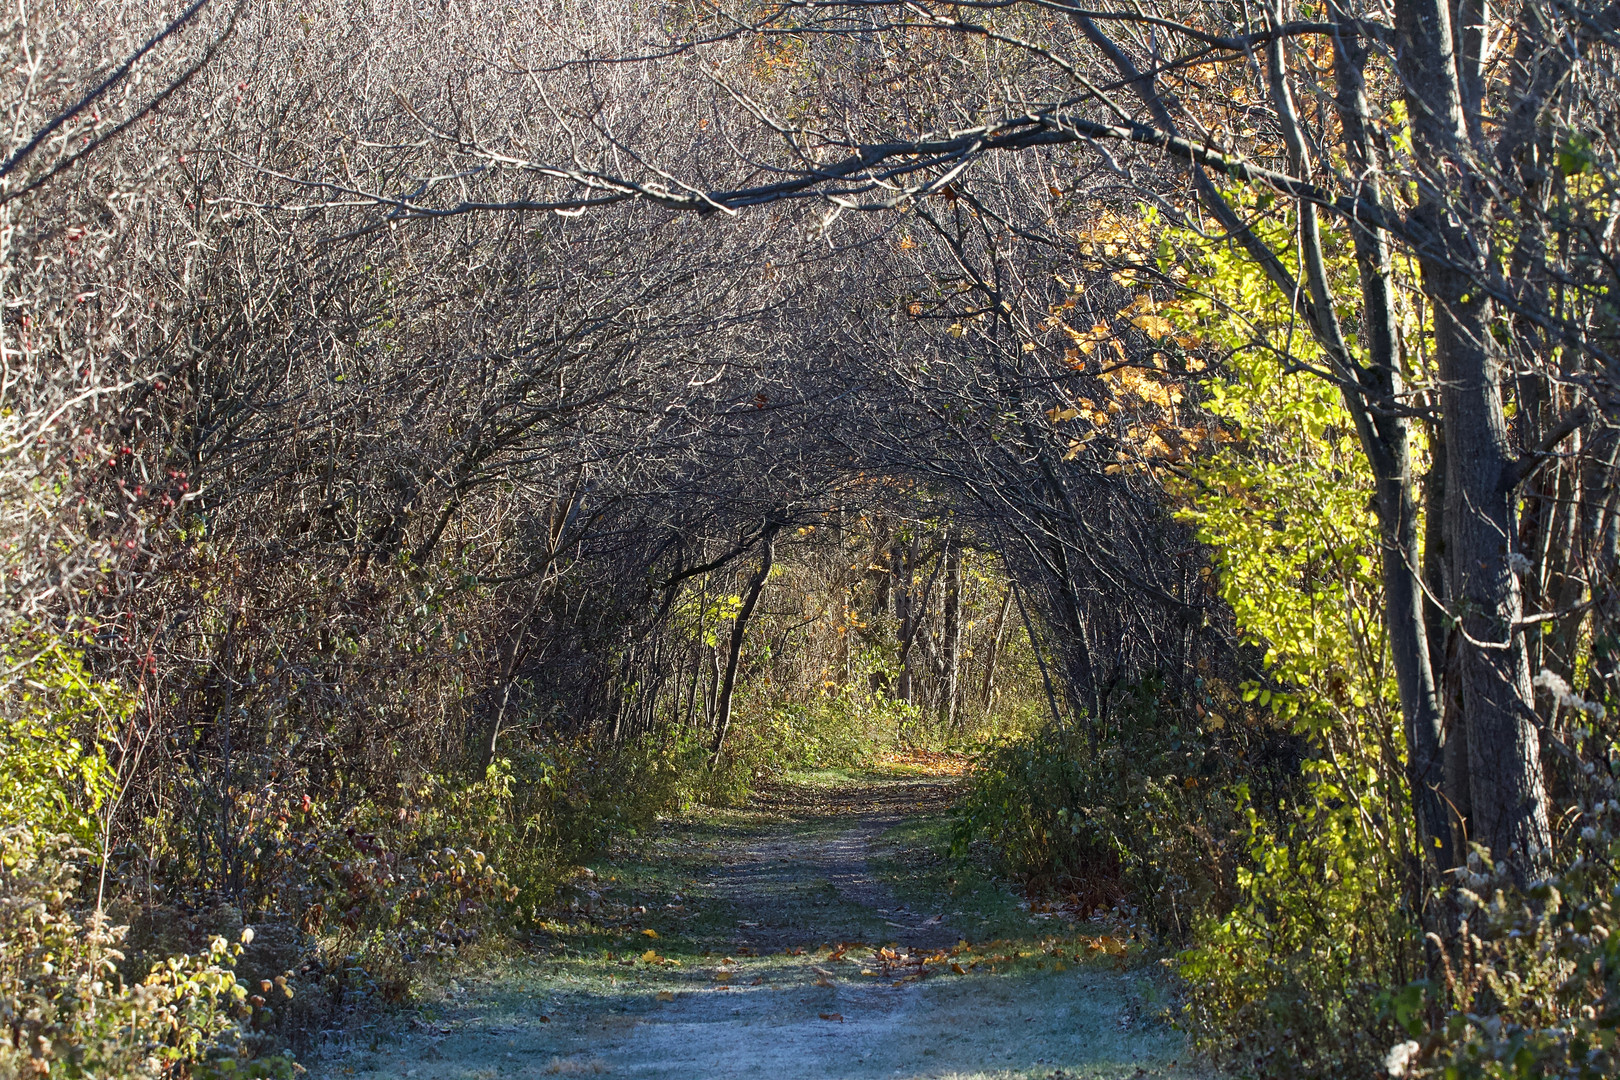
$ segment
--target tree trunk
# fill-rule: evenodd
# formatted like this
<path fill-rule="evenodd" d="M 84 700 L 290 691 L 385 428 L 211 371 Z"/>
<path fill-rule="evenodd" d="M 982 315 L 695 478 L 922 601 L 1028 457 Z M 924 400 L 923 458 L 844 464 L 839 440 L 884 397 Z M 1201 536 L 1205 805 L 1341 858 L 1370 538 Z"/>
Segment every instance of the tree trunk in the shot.
<path fill-rule="evenodd" d="M 1424 173 L 1410 225 L 1416 233 L 1424 290 L 1434 304 L 1435 347 L 1447 454 L 1446 496 L 1447 554 L 1454 591 L 1451 601 L 1460 634 L 1458 671 L 1467 735 L 1473 838 L 1489 846 L 1498 860 L 1509 859 L 1521 881 L 1550 848 L 1550 831 L 1528 666 L 1521 629 L 1522 597 L 1508 558 L 1516 535 L 1511 484 L 1513 461 L 1502 403 L 1500 349 L 1492 334 L 1495 311 L 1478 283 L 1490 279 L 1489 225 L 1480 224 L 1470 161 L 1470 144 L 1449 5 L 1443 0 L 1404 0 L 1396 5 L 1396 50 L 1413 127 L 1413 147 Z"/>
<path fill-rule="evenodd" d="M 994 678 L 1003 640 L 1007 618 L 1013 601 L 1012 589 L 1010 584 L 1005 593 L 995 625 L 992 636 L 980 698 L 986 712 L 990 708 L 994 686 Z"/>
<path fill-rule="evenodd" d="M 946 560 L 944 608 L 942 618 L 943 679 L 939 715 L 942 722 L 949 728 L 954 728 L 957 723 L 959 671 L 962 639 L 961 606 L 963 575 L 961 544 L 959 535 L 953 529 L 947 536 L 944 556 Z"/>
<path fill-rule="evenodd" d="M 1425 278 L 1437 284 L 1436 338 L 1448 450 L 1447 504 L 1448 546 L 1456 587 L 1454 610 L 1461 632 L 1459 673 L 1468 742 L 1469 778 L 1475 839 L 1488 845 L 1500 860 L 1518 851 L 1521 874 L 1550 850 L 1550 832 L 1528 661 L 1521 627 L 1522 605 L 1519 583 L 1508 558 L 1514 532 L 1513 493 L 1503 481 L 1512 464 L 1500 392 L 1498 367 L 1489 350 L 1490 319 L 1483 299 L 1468 296 L 1469 279 L 1450 268 L 1426 268 Z"/>
<path fill-rule="evenodd" d="M 895 696 L 900 700 L 909 703 L 912 698 L 912 682 L 909 664 L 909 653 L 915 631 L 916 599 L 913 595 L 919 540 L 914 534 L 909 546 L 898 540 L 894 543 L 891 555 L 891 573 L 899 582 L 893 593 L 893 602 L 896 616 L 899 621 L 898 633 L 900 642 L 897 679 Z"/>
<path fill-rule="evenodd" d="M 730 725 L 732 704 L 735 681 L 747 624 L 754 611 L 772 567 L 774 559 L 774 538 L 780 526 L 773 523 L 767 526 L 763 535 L 763 548 L 760 568 L 752 579 L 735 620 L 730 637 L 728 657 L 723 678 L 717 696 L 715 737 L 711 752 L 710 765 L 711 769 L 718 763 Z"/>
<path fill-rule="evenodd" d="M 500 654 L 498 699 L 489 721 L 481 746 L 478 775 L 481 779 L 494 761 L 505 715 L 510 702 L 514 674 L 524 633 L 522 627 L 503 643 Z"/>

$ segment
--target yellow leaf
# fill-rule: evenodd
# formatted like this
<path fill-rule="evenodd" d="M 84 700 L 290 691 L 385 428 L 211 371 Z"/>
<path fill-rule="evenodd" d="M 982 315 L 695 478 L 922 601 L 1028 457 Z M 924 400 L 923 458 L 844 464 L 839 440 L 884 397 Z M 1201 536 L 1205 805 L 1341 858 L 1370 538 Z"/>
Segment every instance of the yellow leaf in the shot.
<path fill-rule="evenodd" d="M 1172 323 L 1161 316 L 1152 314 L 1141 314 L 1132 319 L 1132 324 L 1152 336 L 1158 338 L 1162 338 L 1170 335 L 1174 329 Z"/>
<path fill-rule="evenodd" d="M 641 959 L 645 962 L 650 963 L 654 963 L 658 962 L 660 958 L 656 951 L 649 949 L 642 955 Z"/>
<path fill-rule="evenodd" d="M 649 928 L 642 931 L 643 934 L 648 937 L 654 939 L 658 939 L 659 937 L 658 933 L 654 930 Z"/>
<path fill-rule="evenodd" d="M 660 991 L 657 995 L 657 1000 L 663 1002 L 671 1002 L 675 999 L 675 995 L 671 992 L 666 990 L 667 991 Z"/>

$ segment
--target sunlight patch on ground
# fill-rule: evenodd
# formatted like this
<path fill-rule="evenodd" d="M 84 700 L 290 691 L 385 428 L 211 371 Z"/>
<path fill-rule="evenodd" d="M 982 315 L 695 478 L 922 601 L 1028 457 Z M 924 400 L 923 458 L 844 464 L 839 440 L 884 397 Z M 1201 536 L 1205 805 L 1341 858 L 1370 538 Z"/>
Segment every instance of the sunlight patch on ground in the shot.
<path fill-rule="evenodd" d="M 880 755 L 877 760 L 880 768 L 905 775 L 951 777 L 965 777 L 971 770 L 972 758 L 966 754 L 947 751 L 932 751 L 921 749 L 907 749 Z"/>

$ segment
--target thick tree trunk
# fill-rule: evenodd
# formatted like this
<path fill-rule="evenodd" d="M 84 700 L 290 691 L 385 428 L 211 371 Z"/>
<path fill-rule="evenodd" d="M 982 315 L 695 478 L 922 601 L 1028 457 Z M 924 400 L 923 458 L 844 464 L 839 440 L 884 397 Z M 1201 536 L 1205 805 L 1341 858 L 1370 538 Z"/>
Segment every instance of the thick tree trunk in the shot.
<path fill-rule="evenodd" d="M 750 583 L 732 628 L 725 671 L 717 696 L 715 736 L 711 751 L 710 768 L 718 763 L 729 730 L 736 676 L 746 629 L 765 585 L 774 561 L 774 538 L 780 526 L 771 523 L 765 529 L 760 567 Z"/>
<path fill-rule="evenodd" d="M 1550 831 L 1528 660 L 1521 628 L 1522 604 L 1519 582 L 1508 560 L 1515 534 L 1512 491 L 1504 481 L 1513 463 L 1500 396 L 1499 371 L 1490 349 L 1490 322 L 1484 299 L 1469 296 L 1469 279 L 1448 267 L 1426 267 L 1425 276 L 1437 300 L 1436 335 L 1448 451 L 1447 502 L 1448 546 L 1455 588 L 1453 607 L 1463 637 L 1458 646 L 1462 707 L 1466 719 L 1473 836 L 1503 859 L 1518 851 L 1520 873 L 1550 850 Z"/>
<path fill-rule="evenodd" d="M 1489 278 L 1488 226 L 1480 225 L 1470 181 L 1470 143 L 1449 4 L 1444 0 L 1401 0 L 1396 6 L 1396 49 L 1413 128 L 1413 147 L 1425 176 L 1410 223 L 1416 231 L 1424 289 L 1434 304 L 1435 344 L 1447 455 L 1446 528 L 1452 610 L 1460 634 L 1458 671 L 1467 735 L 1473 838 L 1489 846 L 1498 859 L 1510 859 L 1521 879 L 1551 844 L 1528 664 L 1519 625 L 1523 600 L 1509 560 L 1516 534 L 1511 483 L 1513 460 L 1503 411 L 1499 347 L 1492 336 L 1493 308 L 1480 285 Z"/>

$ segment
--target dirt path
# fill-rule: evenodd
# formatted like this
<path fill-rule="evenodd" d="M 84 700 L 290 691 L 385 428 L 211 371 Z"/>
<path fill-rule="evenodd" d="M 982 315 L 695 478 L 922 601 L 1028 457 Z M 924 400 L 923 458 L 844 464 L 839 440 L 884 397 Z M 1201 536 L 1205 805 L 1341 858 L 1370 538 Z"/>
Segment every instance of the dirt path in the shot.
<path fill-rule="evenodd" d="M 1023 911 L 1009 892 L 940 858 L 950 782 L 929 778 L 818 777 L 763 793 L 748 810 L 676 824 L 598 866 L 579 888 L 570 920 L 548 923 L 549 947 L 528 956 L 488 956 L 470 972 L 432 993 L 414 1017 L 386 1021 L 322 1063 L 326 1076 L 466 1080 L 577 1074 L 648 1078 L 1024 1078 L 1192 1077 L 1183 1042 L 1155 1018 L 1165 1007 L 1154 981 L 1114 955 L 1122 944 L 1098 927 L 1077 927 Z"/>

